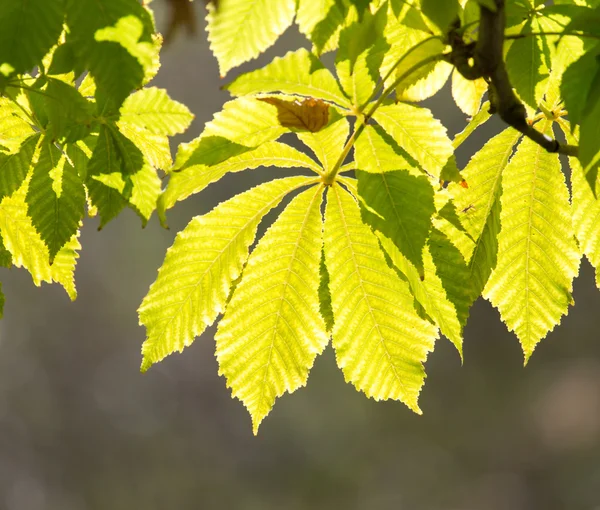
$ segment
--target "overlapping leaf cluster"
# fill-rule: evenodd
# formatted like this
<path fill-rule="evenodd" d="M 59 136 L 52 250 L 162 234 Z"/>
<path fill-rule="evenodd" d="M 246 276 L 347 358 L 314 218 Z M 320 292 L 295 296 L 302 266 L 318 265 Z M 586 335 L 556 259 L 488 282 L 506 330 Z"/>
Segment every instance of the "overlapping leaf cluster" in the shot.
<path fill-rule="evenodd" d="M 571 159 L 571 192 L 558 158 L 510 127 L 487 142 L 459 172 L 453 153 L 476 128 L 490 118 L 490 103 L 481 104 L 488 87 L 484 79 L 468 80 L 448 63 L 448 33 L 459 34 L 466 46 L 477 39 L 480 8 L 496 9 L 495 0 L 419 1 L 282 0 L 266 1 L 221 0 L 217 7 L 209 6 L 208 33 L 222 73 L 262 53 L 294 21 L 312 43 L 312 51 L 301 49 L 276 58 L 264 68 L 239 76 L 226 87 L 233 97 L 196 140 L 180 147 L 168 185 L 158 201 L 161 218 L 176 202 L 201 191 L 226 174 L 266 166 L 301 169 L 301 176 L 284 177 L 258 186 L 223 203 L 204 216 L 196 217 L 179 233 L 139 311 L 148 336 L 143 348 L 143 370 L 189 344 L 221 315 L 216 335 L 216 357 L 233 395 L 242 400 L 252 416 L 255 432 L 279 396 L 305 385 L 315 358 L 331 342 L 346 380 L 375 399 L 397 399 L 419 413 L 417 399 L 425 378 L 423 365 L 440 331 L 462 352 L 463 331 L 472 303 L 482 294 L 498 308 L 504 322 L 519 338 L 527 360 L 540 340 L 559 323 L 572 303 L 571 290 L 582 253 L 598 268 L 600 202 L 586 181 L 600 148 L 597 123 L 586 121 L 600 102 L 596 38 L 598 25 L 589 25 L 600 13 L 597 1 L 561 1 L 548 8 L 539 0 L 508 1 L 506 65 L 518 95 L 526 105 L 530 123 L 551 137 L 557 127 L 575 144 L 581 130 L 582 157 Z M 437 93 L 450 80 L 455 103 L 473 120 L 453 141 L 430 110 L 416 103 Z M 283 202 L 287 206 L 251 251 L 263 216 Z M 277 140 L 291 131 L 311 156 Z M 336 50 L 334 74 L 320 60 L 320 54 Z M 568 125 L 565 108 L 580 108 Z"/>
<path fill-rule="evenodd" d="M 158 71 L 161 41 L 155 30 L 151 11 L 136 0 L 15 0 L 0 3 L 0 178 L 0 224 L 2 265 L 27 268 L 37 286 L 43 281 L 61 283 L 73 300 L 76 295 L 73 276 L 79 248 L 79 230 L 85 215 L 100 215 L 100 228 L 126 207 L 133 208 L 145 225 L 155 208 L 162 186 L 157 170 L 169 170 L 172 164 L 168 136 L 183 132 L 193 119 L 186 107 L 170 99 L 164 90 L 145 86 Z"/>

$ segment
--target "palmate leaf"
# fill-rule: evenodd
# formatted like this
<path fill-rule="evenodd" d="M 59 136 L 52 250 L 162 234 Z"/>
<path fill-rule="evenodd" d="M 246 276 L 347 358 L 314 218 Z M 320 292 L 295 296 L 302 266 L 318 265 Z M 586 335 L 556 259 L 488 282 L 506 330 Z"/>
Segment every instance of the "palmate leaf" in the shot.
<path fill-rule="evenodd" d="M 502 318 L 508 328 L 516 333 L 521 343 L 527 361 L 540 340 L 558 324 L 572 302 L 572 282 L 578 271 L 580 257 L 573 233 L 568 190 L 562 173 L 558 154 L 549 153 L 529 139 L 524 139 L 520 144 L 515 155 L 502 174 L 501 229 L 498 239 L 498 261 L 482 294 L 499 309 Z M 549 131 L 550 121 L 545 121 L 541 131 Z"/>
<path fill-rule="evenodd" d="M 456 165 L 451 159 L 454 151 L 445 127 L 425 108 L 421 108 L 407 104 L 400 103 L 395 105 L 382 106 L 375 113 L 373 117 L 393 138 L 405 150 L 431 175 L 439 179 L 444 168 L 447 164 Z"/>
<path fill-rule="evenodd" d="M 322 221 L 321 210 L 324 188 L 319 186 L 303 192 L 292 201 L 260 241 L 248 259 L 241 282 L 236 288 L 215 336 L 219 373 L 225 376 L 234 396 L 242 400 L 252 417 L 254 434 L 274 404 L 275 399 L 287 391 L 291 393 L 306 383 L 316 356 L 322 352 L 329 340 L 319 309 L 319 264 L 322 247 Z"/>
<path fill-rule="evenodd" d="M 63 29 L 64 9 L 63 0 L 50 1 L 44 0 L 11 0 L 0 2 L 0 74 L 24 73 L 30 71 L 39 64 L 46 53 L 57 41 Z"/>
<path fill-rule="evenodd" d="M 599 226 L 600 210 L 600 202 L 593 192 L 587 180 L 582 166 L 578 158 L 570 157 L 569 162 L 571 170 L 572 212 L 573 228 L 581 250 L 596 270 L 596 285 L 600 289 L 600 230 Z M 568 142 L 575 145 L 578 143 L 577 137 L 571 133 L 570 125 L 561 118 L 558 122 L 561 129 Z"/>
<path fill-rule="evenodd" d="M 228 173 L 273 166 L 281 168 L 306 168 L 318 173 L 322 172 L 321 168 L 309 157 L 288 145 L 278 142 L 266 142 L 257 148 L 230 158 L 223 162 L 213 166 L 192 166 L 180 171 L 175 171 L 170 174 L 170 179 L 167 187 L 160 197 L 158 203 L 158 213 L 162 222 L 166 223 L 166 211 L 174 206 L 176 202 L 183 200 L 189 196 L 200 192 L 210 184 L 218 180 Z"/>
<path fill-rule="evenodd" d="M 141 370 L 146 371 L 152 364 L 161 360 L 169 354 L 190 345 L 196 336 L 200 335 L 224 310 L 232 283 L 240 274 L 248 255 L 248 249 L 254 240 L 260 220 L 289 193 L 303 186 L 313 183 L 315 179 L 303 177 L 290 177 L 263 184 L 222 203 L 206 215 L 196 217 L 177 236 L 173 246 L 169 249 L 156 281 L 143 301 L 139 309 L 140 323 L 147 327 L 147 338 L 142 347 L 143 360 Z"/>
<path fill-rule="evenodd" d="M 508 128 L 488 141 L 471 159 L 462 174 L 468 184 L 468 190 L 456 184 L 450 186 L 457 214 L 468 236 L 462 237 L 461 240 L 466 241 L 466 246 L 458 246 L 468 253 L 469 271 L 467 279 L 472 290 L 471 302 L 474 302 L 483 290 L 497 261 L 498 243 L 498 234 L 500 230 L 500 216 L 501 208 L 500 197 L 502 193 L 502 176 L 511 158 L 514 148 L 521 136 L 515 129 Z"/>
<path fill-rule="evenodd" d="M 74 271 L 78 256 L 77 252 L 81 247 L 78 240 L 78 232 L 61 248 L 51 265 L 48 249 L 32 224 L 31 219 L 27 213 L 27 205 L 25 201 L 27 190 L 27 182 L 25 182 L 18 191 L 10 197 L 5 197 L 0 204 L 0 233 L 5 246 L 12 256 L 12 262 L 17 267 L 23 267 L 28 270 L 32 277 L 34 284 L 38 286 L 43 282 L 56 282 L 61 284 L 65 289 L 71 300 L 76 299 L 76 293 L 74 279 Z"/>
<path fill-rule="evenodd" d="M 272 45 L 276 40 L 292 23 L 296 9 L 296 0 L 258 0 L 250 2 L 243 0 L 220 0 L 217 8 L 213 3 L 209 4 L 208 25 L 207 27 L 211 50 L 218 60 L 221 76 L 225 76 L 229 70 L 249 60 L 255 58 Z"/>
<path fill-rule="evenodd" d="M 351 103 L 342 91 L 338 83 L 330 71 L 326 69 L 319 59 L 305 49 L 301 48 L 282 57 L 276 58 L 269 64 L 263 68 L 242 75 L 225 87 L 232 95 L 237 96 L 262 94 L 270 92 L 281 92 L 287 94 L 304 96 L 317 98 L 337 104 L 344 107 L 350 107 Z"/>
<path fill-rule="evenodd" d="M 49 262 L 53 263 L 55 256 L 60 250 L 77 232 L 84 214 L 86 198 L 83 184 L 77 172 L 61 151 L 51 141 L 44 137 L 41 143 L 41 150 L 38 161 L 33 170 L 29 183 L 26 199 L 28 206 L 28 213 L 34 226 L 49 249 Z"/>
<path fill-rule="evenodd" d="M 328 191 L 324 236 L 326 264 L 330 275 L 330 289 L 334 316 L 333 341 L 338 363 L 347 380 L 372 398 L 400 400 L 415 412 L 420 413 L 417 401 L 425 376 L 423 364 L 436 339 L 436 328 L 418 316 L 413 306 L 413 298 L 406 283 L 388 266 L 375 235 L 362 221 L 358 205 L 352 197 L 335 183 Z"/>

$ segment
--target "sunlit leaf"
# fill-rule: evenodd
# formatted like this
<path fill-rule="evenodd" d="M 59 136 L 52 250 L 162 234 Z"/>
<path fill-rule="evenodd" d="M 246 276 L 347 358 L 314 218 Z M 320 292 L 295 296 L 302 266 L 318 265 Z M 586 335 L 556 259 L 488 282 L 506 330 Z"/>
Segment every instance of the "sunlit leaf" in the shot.
<path fill-rule="evenodd" d="M 305 191 L 293 200 L 266 233 L 248 259 L 241 281 L 235 290 L 216 334 L 216 354 L 219 365 L 219 373 L 225 376 L 234 396 L 242 400 L 252 417 L 254 434 L 274 404 L 276 397 L 305 385 L 315 357 L 323 351 L 329 339 L 319 309 L 319 264 L 322 247 L 322 227 L 321 205 L 324 189 L 320 186 Z"/>
<path fill-rule="evenodd" d="M 147 327 L 147 338 L 142 348 L 143 360 L 141 370 L 145 370 L 168 355 L 187 346 L 209 326 L 224 309 L 232 282 L 238 277 L 248 256 L 248 249 L 254 240 L 259 221 L 291 191 L 315 181 L 304 177 L 290 177 L 263 184 L 222 203 L 206 215 L 195 217 L 177 236 L 173 245 L 168 251 L 157 278 L 139 309 L 140 323 Z"/>

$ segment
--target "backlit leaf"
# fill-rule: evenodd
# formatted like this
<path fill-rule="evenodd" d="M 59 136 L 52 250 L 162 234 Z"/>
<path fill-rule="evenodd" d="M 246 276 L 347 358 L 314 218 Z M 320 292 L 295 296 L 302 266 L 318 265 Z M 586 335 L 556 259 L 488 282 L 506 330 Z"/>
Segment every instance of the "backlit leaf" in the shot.
<path fill-rule="evenodd" d="M 402 103 L 394 105 L 382 106 L 376 111 L 373 117 L 393 138 L 405 150 L 430 174 L 439 178 L 443 169 L 451 158 L 454 151 L 450 140 L 447 135 L 446 129 L 431 113 L 428 109 Z"/>
<path fill-rule="evenodd" d="M 286 94 L 306 96 L 332 102 L 348 108 L 351 104 L 340 88 L 338 83 L 330 71 L 326 69 L 319 59 L 305 49 L 301 49 L 287 53 L 284 57 L 276 58 L 268 65 L 260 69 L 242 75 L 224 88 L 235 96 L 274 92 L 281 92 Z"/>
<path fill-rule="evenodd" d="M 352 197 L 336 183 L 328 191 L 324 234 L 326 263 L 330 276 L 330 288 L 334 317 L 333 340 L 337 361 L 346 379 L 375 400 L 395 399 L 403 402 L 416 413 L 421 413 L 417 401 L 425 376 L 423 365 L 429 351 L 433 349 L 436 332 L 435 327 L 419 317 L 414 309 L 412 296 L 406 283 L 388 266 L 375 235 L 362 221 L 358 205 Z"/>
<path fill-rule="evenodd" d="M 502 318 L 509 329 L 515 331 L 521 343 L 527 361 L 540 340 L 558 324 L 572 302 L 572 282 L 578 270 L 580 256 L 573 236 L 568 189 L 561 171 L 558 154 L 552 154 L 528 139 L 524 138 L 502 176 L 501 219 L 501 229 L 498 239 L 498 259 L 496 267 L 492 273 L 483 294 L 488 299 L 499 309 Z M 546 122 L 542 132 L 549 131 L 549 122 Z"/>
<path fill-rule="evenodd" d="M 207 17 L 210 46 L 219 63 L 219 68 L 222 76 L 226 75 L 232 68 L 256 57 L 272 45 L 276 40 L 292 23 L 296 9 L 296 0 L 258 0 L 250 2 L 246 0 L 220 0 L 218 8 L 209 3 L 209 13 Z"/>
<path fill-rule="evenodd" d="M 320 210 L 324 189 L 320 186 L 305 191 L 293 200 L 266 233 L 248 259 L 241 281 L 235 290 L 216 334 L 216 352 L 220 374 L 225 376 L 234 396 L 242 400 L 252 417 L 254 434 L 273 406 L 277 397 L 305 385 L 316 356 L 322 352 L 329 340 L 319 309 L 319 264 L 322 247 L 322 218 Z"/>
<path fill-rule="evenodd" d="M 181 351 L 214 322 L 218 314 L 223 313 L 232 283 L 239 276 L 248 256 L 248 250 L 255 238 L 257 227 L 264 215 L 277 205 L 287 194 L 315 180 L 303 177 L 290 177 L 263 184 L 222 203 L 207 214 L 195 217 L 177 236 L 173 245 L 168 251 L 157 278 L 139 308 L 140 324 L 147 326 L 147 338 L 142 347 L 143 360 L 141 370 L 145 371 L 152 365 L 175 351 Z"/>
<path fill-rule="evenodd" d="M 40 155 L 37 163 L 33 169 L 27 193 L 28 214 L 31 218 L 32 223 L 48 248 L 50 264 L 54 261 L 55 256 L 66 243 L 77 233 L 85 211 L 85 193 L 82 182 L 76 170 L 67 159 L 66 155 L 59 150 L 50 140 L 43 138 Z"/>

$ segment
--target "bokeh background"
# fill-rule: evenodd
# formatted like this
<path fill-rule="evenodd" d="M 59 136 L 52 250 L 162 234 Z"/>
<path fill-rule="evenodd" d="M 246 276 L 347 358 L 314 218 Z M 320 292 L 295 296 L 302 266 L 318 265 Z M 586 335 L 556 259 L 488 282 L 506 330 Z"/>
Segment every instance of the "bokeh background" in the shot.
<path fill-rule="evenodd" d="M 23 270 L 2 270 L 0 276 L 7 299 L 4 318 L 0 323 L 0 510 L 73 510 L 302 509 L 519 510 L 600 509 L 600 294 L 594 285 L 592 268 L 585 262 L 575 283 L 575 304 L 559 328 L 544 340 L 525 369 L 517 339 L 508 332 L 488 302 L 477 301 L 466 329 L 463 367 L 451 343 L 441 338 L 427 363 L 428 378 L 420 402 L 425 415 L 417 417 L 399 402 L 373 402 L 344 382 L 330 347 L 317 360 L 307 387 L 279 400 L 256 437 L 252 437 L 250 419 L 240 401 L 234 400 L 217 372 L 212 327 L 181 355 L 173 355 L 144 375 L 139 374 L 140 348 L 146 332 L 138 326 L 136 311 L 176 234 L 195 215 L 204 213 L 229 196 L 287 170 L 256 170 L 231 176 L 175 208 L 169 215 L 171 230 L 162 230 L 155 217 L 144 230 L 133 212 L 126 212 L 98 233 L 96 220 L 87 220 L 82 235 L 83 252 L 75 273 L 80 297 L 72 304 L 59 286 L 36 288 Z M 154 83 L 190 107 L 197 116 L 189 132 L 175 142 L 190 141 L 227 99 L 203 30 L 204 6 L 194 1 L 199 33 L 191 39 L 180 32 L 163 52 L 160 72 Z M 466 120 L 445 90 L 428 103 L 453 135 L 464 127 Z M 239 71 L 246 71 L 307 42 L 291 29 L 273 50 Z M 458 154 L 461 165 L 500 127 L 491 121 Z M 167 28 L 169 11 L 164 0 L 154 1 L 159 28 Z"/>

